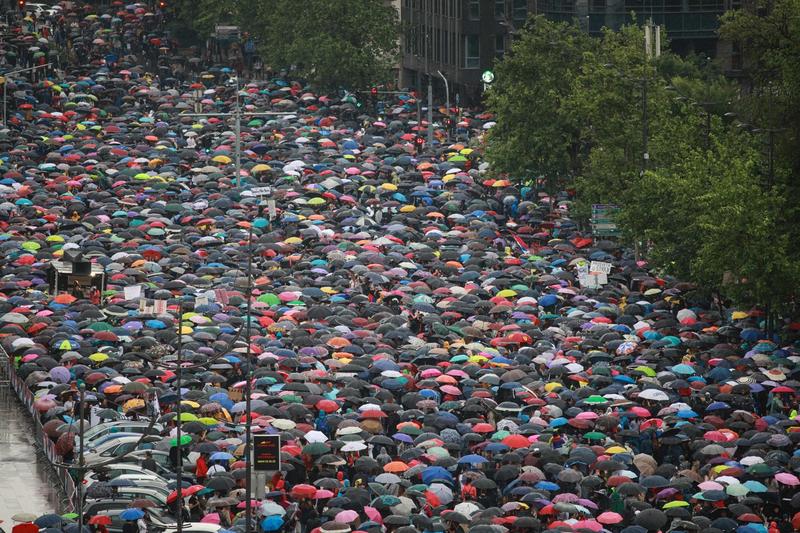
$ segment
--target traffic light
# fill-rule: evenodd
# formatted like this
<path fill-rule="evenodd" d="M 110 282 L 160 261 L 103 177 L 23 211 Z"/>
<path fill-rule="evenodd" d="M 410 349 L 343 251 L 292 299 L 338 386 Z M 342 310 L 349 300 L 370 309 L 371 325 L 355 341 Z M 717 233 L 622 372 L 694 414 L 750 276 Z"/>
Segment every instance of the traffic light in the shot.
<path fill-rule="evenodd" d="M 416 150 L 418 154 L 422 152 L 422 150 L 424 143 L 424 138 L 421 136 L 417 136 L 415 139 Z"/>
<path fill-rule="evenodd" d="M 372 87 L 371 90 L 371 94 L 373 97 L 377 97 L 378 93 L 378 88 L 376 87 Z"/>
<path fill-rule="evenodd" d="M 159 5 L 159 9 L 163 10 L 167 7 L 167 3 L 166 0 L 159 0 L 158 7 Z"/>
<path fill-rule="evenodd" d="M 20 11 L 23 11 L 25 8 L 26 4 L 26 0 L 17 0 L 18 7 Z"/>

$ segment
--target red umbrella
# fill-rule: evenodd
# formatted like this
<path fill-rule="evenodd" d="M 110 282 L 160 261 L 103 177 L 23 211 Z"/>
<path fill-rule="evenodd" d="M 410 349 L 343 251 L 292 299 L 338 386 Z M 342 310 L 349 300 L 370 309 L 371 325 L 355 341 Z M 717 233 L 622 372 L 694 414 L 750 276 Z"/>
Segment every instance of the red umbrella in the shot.
<path fill-rule="evenodd" d="M 110 525 L 112 521 L 110 516 L 106 515 L 95 515 L 90 518 L 88 522 L 89 525 Z"/>
<path fill-rule="evenodd" d="M 329 414 L 337 411 L 340 407 L 338 403 L 332 400 L 323 399 L 318 401 L 315 406 L 316 408 Z"/>
<path fill-rule="evenodd" d="M 293 487 L 291 491 L 291 495 L 297 497 L 306 497 L 311 498 L 315 496 L 318 489 L 312 485 L 306 484 L 298 484 Z"/>
<path fill-rule="evenodd" d="M 525 448 L 529 447 L 531 443 L 525 436 L 517 434 L 513 434 L 504 438 L 501 442 L 506 445 L 513 449 Z"/>

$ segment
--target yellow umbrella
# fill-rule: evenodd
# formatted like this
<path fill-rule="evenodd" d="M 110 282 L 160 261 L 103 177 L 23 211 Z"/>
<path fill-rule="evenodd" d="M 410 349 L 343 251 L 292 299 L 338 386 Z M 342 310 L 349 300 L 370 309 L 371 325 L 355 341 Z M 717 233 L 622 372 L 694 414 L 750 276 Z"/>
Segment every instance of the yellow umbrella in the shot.
<path fill-rule="evenodd" d="M 213 163 L 214 162 L 224 164 L 229 164 L 233 161 L 230 157 L 223 155 L 218 155 L 212 158 Z"/>
<path fill-rule="evenodd" d="M 140 398 L 136 398 L 129 400 L 123 404 L 123 411 L 127 412 L 134 409 L 143 408 L 145 404 L 144 400 Z"/>
<path fill-rule="evenodd" d="M 302 240 L 300 238 L 296 237 L 290 237 L 283 241 L 287 244 L 298 244 L 302 243 Z"/>
<path fill-rule="evenodd" d="M 747 318 L 749 315 L 748 313 L 741 311 L 734 311 L 732 314 L 732 319 L 735 320 L 739 320 Z"/>
<path fill-rule="evenodd" d="M 200 404 L 197 402 L 189 400 L 182 400 L 180 404 L 191 408 L 196 409 L 200 407 Z"/>
<path fill-rule="evenodd" d="M 504 298 L 515 297 L 518 293 L 515 291 L 511 289 L 505 289 L 498 292 L 497 296 Z"/>
<path fill-rule="evenodd" d="M 559 388 L 561 388 L 564 386 L 560 383 L 556 382 L 550 382 L 545 385 L 545 391 L 549 393 Z"/>
<path fill-rule="evenodd" d="M 410 205 L 405 205 L 400 208 L 400 212 L 405 213 L 410 213 L 415 211 L 416 207 L 413 205 L 408 204 Z"/>
<path fill-rule="evenodd" d="M 251 168 L 251 172 L 263 172 L 272 170 L 271 167 L 265 164 L 257 164 Z"/>
<path fill-rule="evenodd" d="M 102 362 L 108 359 L 109 357 L 107 354 L 98 352 L 90 355 L 89 358 L 91 360 L 98 363 Z"/>
<path fill-rule="evenodd" d="M 395 184 L 386 182 L 380 185 L 381 188 L 388 191 L 397 191 L 398 187 Z"/>

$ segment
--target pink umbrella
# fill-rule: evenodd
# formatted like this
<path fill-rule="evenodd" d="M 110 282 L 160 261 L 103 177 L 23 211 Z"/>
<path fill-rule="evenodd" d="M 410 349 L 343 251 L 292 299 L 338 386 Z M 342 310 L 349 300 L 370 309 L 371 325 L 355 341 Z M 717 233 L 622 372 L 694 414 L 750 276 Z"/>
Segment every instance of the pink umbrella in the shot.
<path fill-rule="evenodd" d="M 250 499 L 250 504 L 251 508 L 254 507 L 258 507 L 259 505 L 259 501 L 254 499 Z M 238 509 L 245 509 L 246 505 L 246 501 L 242 501 L 235 507 Z"/>
<path fill-rule="evenodd" d="M 206 515 L 201 519 L 201 523 L 203 523 L 220 524 L 221 520 L 221 519 L 218 513 L 211 513 Z"/>
<path fill-rule="evenodd" d="M 604 512 L 597 517 L 595 520 L 601 524 L 611 525 L 621 523 L 623 519 L 622 515 L 615 512 Z"/>
<path fill-rule="evenodd" d="M 724 486 L 714 481 L 704 481 L 697 486 L 703 491 L 710 490 L 725 490 Z M 776 478 L 777 480 L 777 475 Z"/>
<path fill-rule="evenodd" d="M 320 489 L 318 490 L 317 490 L 314 496 L 315 499 L 321 499 L 332 498 L 334 495 L 332 491 L 325 489 Z"/>
<path fill-rule="evenodd" d="M 351 175 L 356 175 L 361 173 L 360 169 L 356 167 L 347 167 L 349 168 L 345 169 L 346 174 Z"/>
<path fill-rule="evenodd" d="M 786 472 L 782 472 L 775 475 L 776 481 L 785 485 L 791 486 L 795 486 L 800 485 L 800 479 L 793 474 Z"/>
<path fill-rule="evenodd" d="M 578 414 L 574 417 L 577 419 L 584 420 L 593 420 L 598 418 L 599 416 L 597 413 L 593 412 L 583 412 Z"/>
<path fill-rule="evenodd" d="M 338 523 L 347 524 L 354 522 L 358 519 L 358 512 L 351 510 L 344 510 L 336 514 L 334 521 Z"/>
<path fill-rule="evenodd" d="M 369 520 L 377 523 L 381 524 L 383 523 L 381 514 L 376 508 L 369 506 L 365 506 L 364 511 Z"/>
<path fill-rule="evenodd" d="M 588 520 L 581 520 L 574 524 L 573 528 L 577 530 L 578 529 L 588 529 L 592 531 L 599 532 L 603 529 L 602 525 L 592 518 Z"/>
<path fill-rule="evenodd" d="M 444 385 L 440 387 L 440 389 L 443 393 L 449 394 L 454 396 L 458 396 L 461 395 L 461 390 L 456 387 L 452 385 Z"/>

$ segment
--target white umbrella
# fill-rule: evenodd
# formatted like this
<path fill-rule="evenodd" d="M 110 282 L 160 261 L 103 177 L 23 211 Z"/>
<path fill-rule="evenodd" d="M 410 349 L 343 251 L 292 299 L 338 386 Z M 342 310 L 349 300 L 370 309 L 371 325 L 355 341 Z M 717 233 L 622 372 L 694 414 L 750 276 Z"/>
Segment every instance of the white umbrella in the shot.
<path fill-rule="evenodd" d="M 321 432 L 316 430 L 312 430 L 304 435 L 305 440 L 310 443 L 321 442 L 325 442 L 329 439 L 325 434 Z"/>
<path fill-rule="evenodd" d="M 669 396 L 665 392 L 657 389 L 646 389 L 638 394 L 638 398 L 650 400 L 655 401 L 669 401 Z"/>

